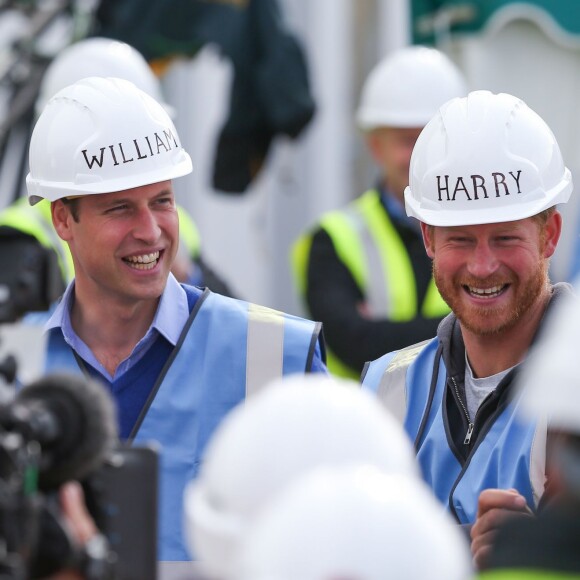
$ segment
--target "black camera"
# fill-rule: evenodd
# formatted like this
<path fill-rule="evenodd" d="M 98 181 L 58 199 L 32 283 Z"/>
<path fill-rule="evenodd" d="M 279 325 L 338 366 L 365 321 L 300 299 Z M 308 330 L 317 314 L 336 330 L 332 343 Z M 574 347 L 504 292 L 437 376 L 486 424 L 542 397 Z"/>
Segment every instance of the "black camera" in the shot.
<path fill-rule="evenodd" d="M 56 495 L 60 486 L 67 481 L 86 477 L 101 466 L 116 444 L 116 424 L 113 404 L 102 386 L 93 381 L 67 374 L 55 374 L 44 377 L 11 395 L 5 386 L 3 400 L 0 406 L 0 542 L 4 543 L 0 565 L 0 578 L 20 579 L 39 578 L 66 567 L 83 568 L 82 554 L 76 553 L 64 529 L 60 524 Z"/>
<path fill-rule="evenodd" d="M 0 229 L 0 270 L 1 274 L 0 285 L 0 322 L 4 323 L 17 321 L 26 313 L 34 311 L 46 311 L 61 295 L 65 288 L 58 263 L 58 257 L 54 251 L 43 246 L 34 238 L 3 225 Z"/>
<path fill-rule="evenodd" d="M 52 374 L 34 382 L 11 396 L 5 387 L 0 402 L 0 580 L 25 580 L 45 577 L 64 569 L 77 569 L 89 580 L 143 580 L 156 578 L 156 559 L 157 453 L 152 448 L 126 447 L 118 445 L 114 404 L 105 389 L 97 382 L 70 374 Z M 59 487 L 68 480 L 79 480 L 84 486 L 86 504 L 102 534 L 80 551 L 62 526 L 57 494 Z"/>
<path fill-rule="evenodd" d="M 83 482 L 87 506 L 97 525 L 107 539 L 109 548 L 114 555 L 115 580 L 157 580 L 157 530 L 158 526 L 157 511 L 159 456 L 154 446 L 121 445 L 112 451 L 101 467 L 86 478 Z"/>

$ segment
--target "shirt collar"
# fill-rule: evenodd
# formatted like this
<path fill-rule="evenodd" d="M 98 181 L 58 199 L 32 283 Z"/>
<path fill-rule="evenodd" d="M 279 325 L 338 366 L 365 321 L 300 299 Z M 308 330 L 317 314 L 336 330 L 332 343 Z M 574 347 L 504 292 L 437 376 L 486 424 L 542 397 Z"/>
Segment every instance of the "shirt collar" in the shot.
<path fill-rule="evenodd" d="M 171 273 L 170 274 L 151 325 L 147 333 L 148 335 L 154 329 L 167 339 L 172 345 L 176 345 L 184 325 L 189 315 L 189 310 L 186 292 Z M 72 327 L 70 316 L 71 307 L 74 299 L 74 293 L 75 281 L 73 280 L 66 289 L 54 312 L 45 325 L 45 330 L 60 328 L 67 342 L 77 337 Z"/>
<path fill-rule="evenodd" d="M 189 310 L 187 296 L 186 292 L 170 272 L 166 286 L 160 300 L 158 308 L 152 323 L 152 328 L 154 328 L 172 344 L 176 346 L 184 326 L 189 316 Z"/>

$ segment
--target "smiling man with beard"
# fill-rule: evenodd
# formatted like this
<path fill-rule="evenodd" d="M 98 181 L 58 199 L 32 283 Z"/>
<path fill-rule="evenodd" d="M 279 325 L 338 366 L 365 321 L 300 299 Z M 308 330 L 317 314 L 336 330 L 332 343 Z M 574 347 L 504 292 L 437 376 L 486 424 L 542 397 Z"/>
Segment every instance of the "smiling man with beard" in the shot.
<path fill-rule="evenodd" d="M 508 513 L 534 511 L 545 488 L 546 425 L 521 419 L 518 412 L 522 396 L 516 396 L 511 384 L 537 335 L 549 308 L 570 289 L 565 285 L 551 285 L 548 276 L 549 259 L 556 249 L 563 222 L 556 206 L 569 200 L 573 183 L 554 136 L 546 123 L 519 98 L 479 90 L 443 105 L 418 138 L 411 160 L 410 183 L 405 192 L 406 212 L 419 220 L 427 253 L 432 260 L 436 286 L 453 312 L 440 323 L 436 338 L 392 352 L 367 365 L 363 374 L 363 385 L 374 391 L 401 420 L 414 443 L 425 480 L 460 524 L 471 525 L 472 551 L 477 564 L 483 563 L 496 526 Z"/>

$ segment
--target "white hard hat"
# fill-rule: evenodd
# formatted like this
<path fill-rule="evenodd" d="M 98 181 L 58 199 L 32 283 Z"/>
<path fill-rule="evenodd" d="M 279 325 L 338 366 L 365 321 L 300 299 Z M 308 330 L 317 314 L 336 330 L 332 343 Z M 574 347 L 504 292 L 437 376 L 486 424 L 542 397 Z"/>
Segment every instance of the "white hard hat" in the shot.
<path fill-rule="evenodd" d="M 446 101 L 466 94 L 467 90 L 463 75 L 453 62 L 443 53 L 436 49 L 423 46 L 412 46 L 401 49 L 386 57 L 372 70 L 364 84 L 357 114 L 357 123 L 362 130 L 370 130 L 380 127 L 423 127 Z"/>
<path fill-rule="evenodd" d="M 208 573 L 227 579 L 236 567 L 236 557 L 240 539 L 249 523 L 269 499 L 295 478 L 321 465 L 343 465 L 363 462 L 376 465 L 388 471 L 418 476 L 419 472 L 412 447 L 402 428 L 373 395 L 361 390 L 357 383 L 320 375 L 296 375 L 273 383 L 230 413 L 219 427 L 209 444 L 199 476 L 188 485 L 185 495 L 186 535 L 192 551 Z"/>
<path fill-rule="evenodd" d="M 99 37 L 94 37 L 81 40 L 65 48 L 51 62 L 44 73 L 36 106 L 37 113 L 40 113 L 50 98 L 62 89 L 84 78 L 93 76 L 122 78 L 132 82 L 139 88 L 148 94 L 164 106 L 172 116 L 174 110 L 164 102 L 160 83 L 145 59 L 140 52 L 128 44 L 117 40 Z"/>
<path fill-rule="evenodd" d="M 562 298 L 550 311 L 538 342 L 533 345 L 517 379 L 517 384 L 522 394 L 521 407 L 528 418 L 539 418 L 548 421 L 550 427 L 580 435 L 580 377 L 577 364 L 578 348 L 580 341 L 580 299 L 575 294 Z"/>
<path fill-rule="evenodd" d="M 296 481 L 280 493 L 259 516 L 244 540 L 240 551 L 239 570 L 234 576 L 235 580 L 327 580 L 331 579 L 382 580 L 389 578 L 400 580 L 468 580 L 472 575 L 468 544 L 457 526 L 422 481 L 397 474 L 387 474 L 374 467 L 361 466 L 354 468 L 327 468 L 312 472 Z"/>
<path fill-rule="evenodd" d="M 65 197 L 115 192 L 173 179 L 190 173 L 192 169 L 191 159 L 182 147 L 172 120 L 160 104 L 132 83 L 123 79 L 91 77 L 79 81 L 63 89 L 50 99 L 39 118 L 32 133 L 29 154 L 30 172 L 26 178 L 29 200 L 32 205 L 44 198 L 53 201 Z"/>
<path fill-rule="evenodd" d="M 558 144 L 548 125 L 519 98 L 504 93 L 494 94 L 488 91 L 473 91 L 467 97 L 454 99 L 444 105 L 422 131 L 414 147 L 410 162 L 409 185 L 405 191 L 406 210 L 408 215 L 433 226 L 453 226 L 513 221 L 527 218 L 568 200 L 573 189 L 571 173 L 565 166 Z"/>

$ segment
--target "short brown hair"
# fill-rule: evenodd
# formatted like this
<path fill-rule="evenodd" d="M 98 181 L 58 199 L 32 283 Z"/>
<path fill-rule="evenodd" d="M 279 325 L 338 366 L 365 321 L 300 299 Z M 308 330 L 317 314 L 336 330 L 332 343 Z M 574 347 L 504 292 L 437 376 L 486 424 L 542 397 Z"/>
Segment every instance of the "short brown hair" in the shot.
<path fill-rule="evenodd" d="M 553 206 L 539 213 L 532 216 L 532 219 L 537 222 L 540 226 L 544 226 L 548 220 L 551 215 L 556 211 L 556 207 Z"/>
<path fill-rule="evenodd" d="M 72 198 L 62 197 L 62 201 L 69 209 L 74 221 L 78 223 L 80 220 L 80 214 L 79 209 L 78 198 Z"/>

